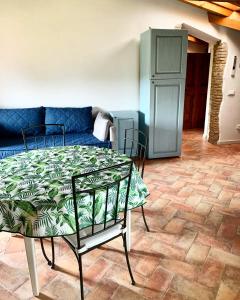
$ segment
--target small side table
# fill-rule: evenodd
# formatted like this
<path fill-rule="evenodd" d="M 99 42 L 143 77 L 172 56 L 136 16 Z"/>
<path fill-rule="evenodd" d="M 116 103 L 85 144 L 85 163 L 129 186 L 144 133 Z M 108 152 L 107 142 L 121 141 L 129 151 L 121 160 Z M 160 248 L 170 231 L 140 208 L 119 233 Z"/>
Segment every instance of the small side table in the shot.
<path fill-rule="evenodd" d="M 131 128 L 135 129 L 139 129 L 139 112 L 137 111 L 111 111 L 110 114 L 113 120 L 113 123 L 116 128 L 116 139 L 114 143 L 113 144 L 113 149 L 117 150 L 118 152 L 123 153 L 124 147 L 124 143 L 125 129 L 129 129 Z M 134 136 L 134 140 L 138 140 L 138 138 L 137 134 L 135 132 L 136 136 Z M 129 135 L 128 138 L 132 138 Z"/>

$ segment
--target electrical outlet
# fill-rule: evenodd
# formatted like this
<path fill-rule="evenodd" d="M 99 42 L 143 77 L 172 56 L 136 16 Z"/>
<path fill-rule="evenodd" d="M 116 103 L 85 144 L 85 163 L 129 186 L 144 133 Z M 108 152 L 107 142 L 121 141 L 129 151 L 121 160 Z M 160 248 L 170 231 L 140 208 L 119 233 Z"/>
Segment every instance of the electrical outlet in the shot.
<path fill-rule="evenodd" d="M 227 94 L 229 96 L 235 96 L 235 90 L 229 90 Z"/>

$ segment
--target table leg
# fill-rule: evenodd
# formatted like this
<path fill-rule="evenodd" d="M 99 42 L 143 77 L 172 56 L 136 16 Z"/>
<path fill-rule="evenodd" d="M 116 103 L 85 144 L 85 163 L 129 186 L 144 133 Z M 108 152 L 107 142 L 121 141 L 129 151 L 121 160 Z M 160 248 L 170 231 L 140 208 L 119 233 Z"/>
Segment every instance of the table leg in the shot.
<path fill-rule="evenodd" d="M 32 287 L 33 295 L 35 296 L 39 296 L 39 286 L 37 272 L 36 256 L 35 249 L 34 238 L 32 238 L 24 237 L 25 247 L 28 264 L 29 271 Z"/>
<path fill-rule="evenodd" d="M 131 210 L 128 210 L 127 213 L 127 230 L 126 234 L 127 242 L 127 250 L 130 251 L 131 249 Z"/>

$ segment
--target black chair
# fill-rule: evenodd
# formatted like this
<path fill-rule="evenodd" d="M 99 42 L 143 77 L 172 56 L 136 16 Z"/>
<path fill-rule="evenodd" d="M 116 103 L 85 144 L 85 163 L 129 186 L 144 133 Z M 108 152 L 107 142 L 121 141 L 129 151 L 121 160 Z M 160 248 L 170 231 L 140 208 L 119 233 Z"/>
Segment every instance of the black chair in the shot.
<path fill-rule="evenodd" d="M 75 214 L 76 234 L 62 237 L 72 250 L 74 253 L 77 259 L 79 267 L 80 281 L 81 299 L 84 299 L 83 277 L 82 262 L 82 255 L 112 240 L 121 236 L 123 239 L 123 244 L 129 273 L 133 286 L 135 284 L 128 257 L 126 237 L 126 223 L 128 202 L 130 185 L 132 168 L 132 162 L 126 162 L 120 164 L 72 177 L 72 185 L 73 203 Z M 80 229 L 80 214 L 79 205 L 82 199 L 88 202 L 89 207 L 91 207 L 91 217 L 88 226 L 84 229 Z M 123 211 L 119 213 L 120 203 Z M 99 200 L 101 203 L 99 207 Z"/>
<path fill-rule="evenodd" d="M 141 131 L 137 129 L 131 128 L 127 129 L 125 129 L 124 142 L 124 154 L 128 155 L 134 161 L 135 165 L 141 176 L 143 179 L 144 173 L 145 163 L 146 157 L 147 145 L 148 143 L 146 135 Z M 148 232 L 150 231 L 145 217 L 144 209 L 143 204 L 141 207 L 144 223 Z"/>
<path fill-rule="evenodd" d="M 65 146 L 65 129 L 63 124 L 48 124 L 40 125 L 42 124 L 38 125 L 35 125 L 22 129 L 22 133 L 24 145 L 26 151 L 41 149 L 45 149 L 51 147 L 61 146 Z M 42 252 L 49 266 L 53 267 L 54 269 L 55 260 L 55 256 L 54 241 L 52 236 L 51 238 L 51 243 L 52 259 L 50 260 L 47 255 L 44 246 L 43 242 L 43 238 L 40 238 L 40 241 Z M 54 129 L 54 132 L 58 132 L 58 134 L 46 136 L 45 133 L 47 128 Z"/>
<path fill-rule="evenodd" d="M 42 124 L 38 125 L 35 125 L 25 128 L 22 129 L 22 132 L 23 140 L 26 151 L 33 150 L 41 149 L 45 149 L 51 147 L 61 146 L 65 146 L 65 128 L 63 124 L 46 124 L 40 125 Z M 57 134 L 45 135 L 45 133 L 47 129 L 52 129 L 55 131 L 53 132 L 58 132 Z"/>

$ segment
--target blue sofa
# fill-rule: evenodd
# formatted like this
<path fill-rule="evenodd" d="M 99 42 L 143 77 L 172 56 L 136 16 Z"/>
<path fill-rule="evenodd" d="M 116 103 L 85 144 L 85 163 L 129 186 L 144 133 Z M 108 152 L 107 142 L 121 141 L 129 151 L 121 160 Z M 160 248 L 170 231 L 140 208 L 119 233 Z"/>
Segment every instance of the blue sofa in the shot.
<path fill-rule="evenodd" d="M 65 145 L 84 145 L 100 147 L 110 147 L 112 143 L 108 140 L 104 141 L 99 140 L 93 135 L 94 115 L 92 111 L 92 107 L 76 108 L 64 108 L 42 107 L 35 108 L 13 109 L 0 109 L 0 159 L 25 151 L 22 134 L 22 129 L 35 125 L 44 124 L 65 124 Z M 59 141 L 59 146 L 61 142 L 60 134 L 58 139 L 59 132 L 52 128 L 49 128 L 47 132 L 34 132 L 34 135 L 45 136 L 48 146 L 53 140 L 51 135 L 55 135 L 54 142 L 57 146 Z"/>

